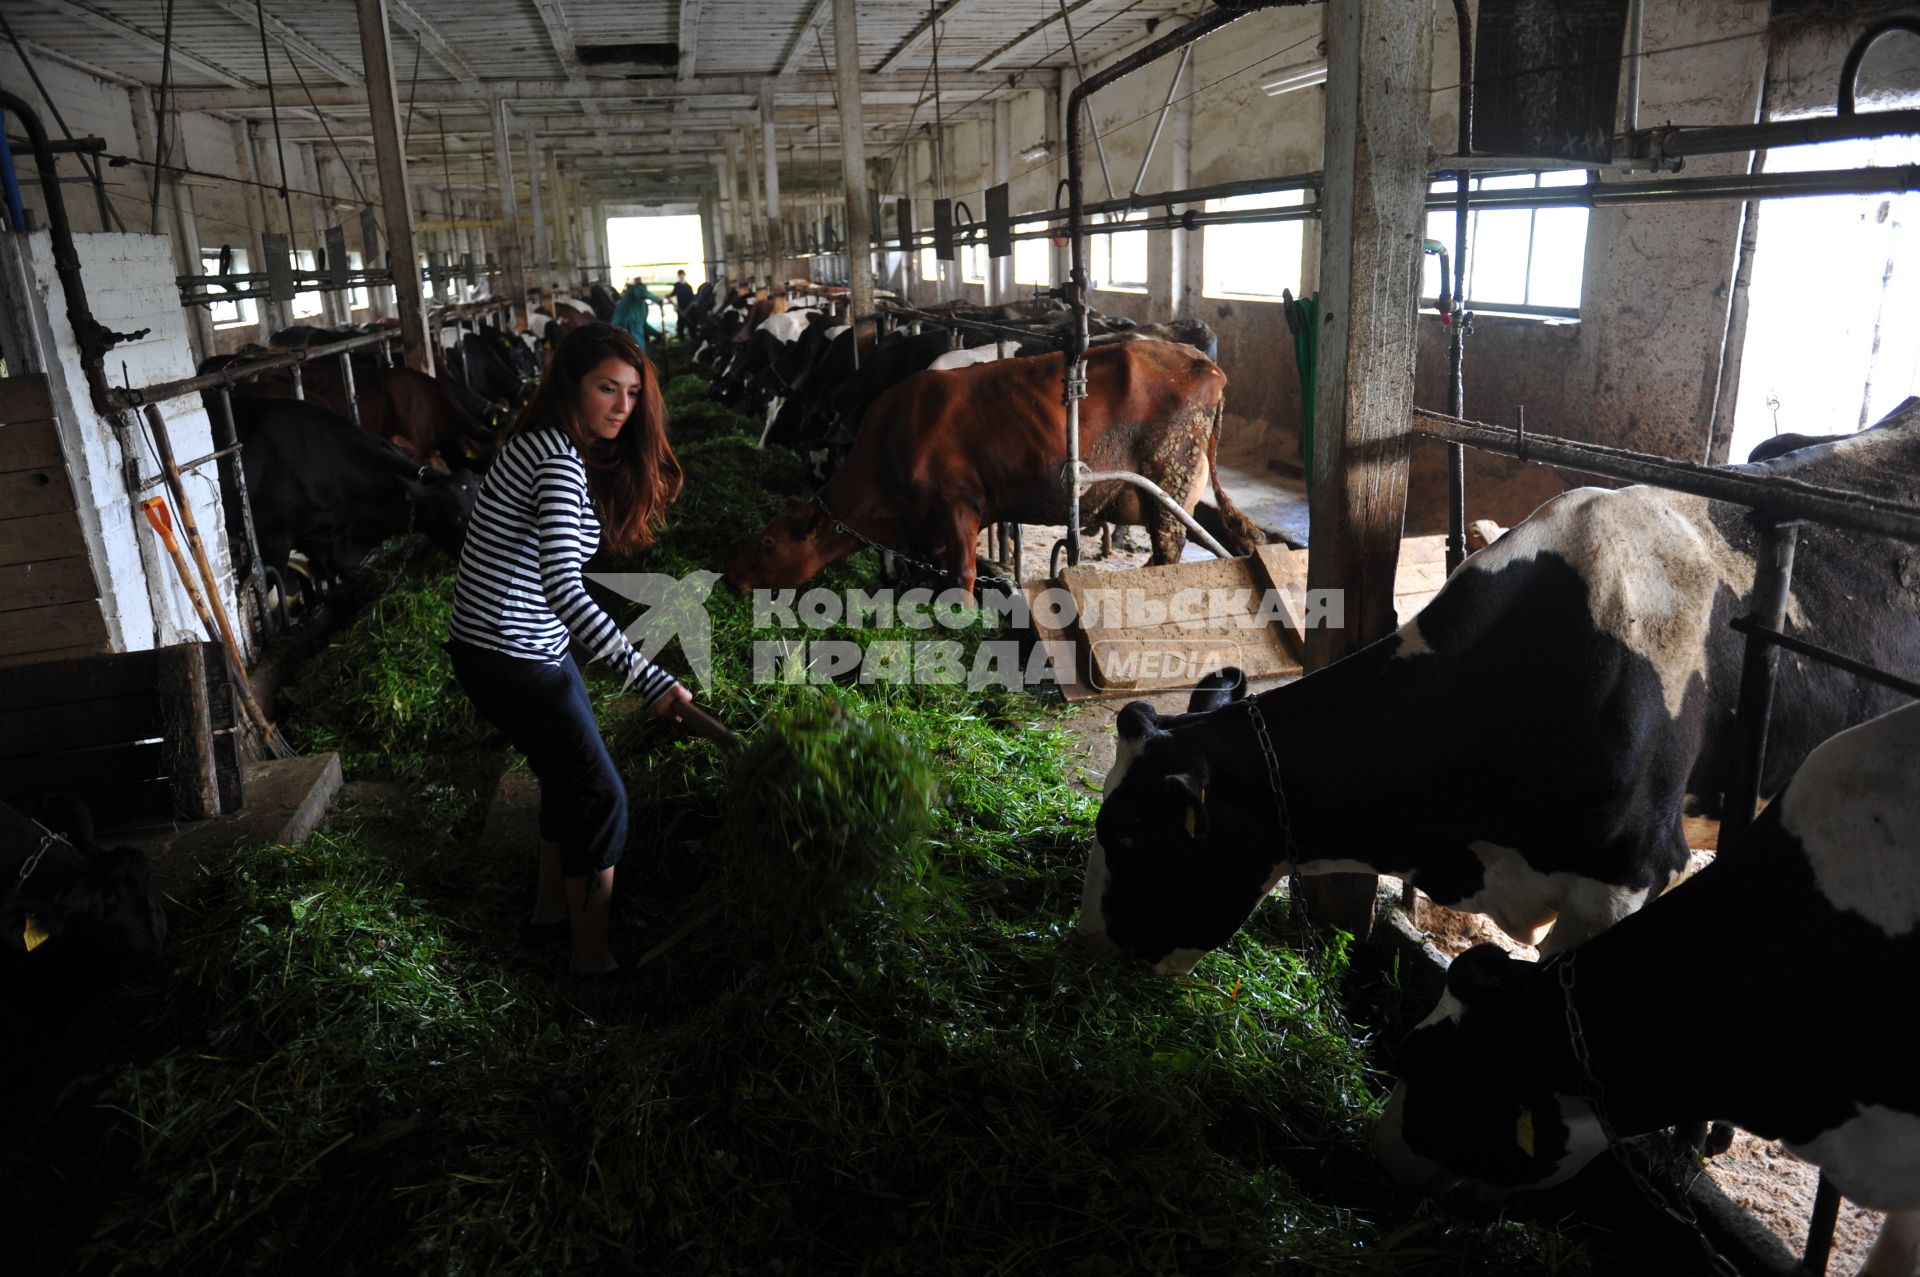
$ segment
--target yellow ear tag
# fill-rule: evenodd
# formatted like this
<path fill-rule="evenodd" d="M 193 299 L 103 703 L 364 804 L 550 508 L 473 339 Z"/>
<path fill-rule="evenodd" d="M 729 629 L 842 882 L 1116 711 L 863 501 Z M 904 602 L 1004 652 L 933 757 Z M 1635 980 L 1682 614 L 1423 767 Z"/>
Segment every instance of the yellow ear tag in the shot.
<path fill-rule="evenodd" d="M 1535 1156 L 1535 1142 L 1533 1116 L 1530 1110 L 1523 1109 L 1517 1119 L 1515 1131 L 1516 1141 L 1521 1151 L 1531 1158 Z"/>
<path fill-rule="evenodd" d="M 31 952 L 51 938 L 49 933 L 43 928 L 35 915 L 27 914 L 25 918 L 22 936 L 26 951 Z"/>
<path fill-rule="evenodd" d="M 1197 809 L 1189 804 L 1185 820 L 1186 835 L 1191 839 L 1195 837 L 1197 824 Z"/>

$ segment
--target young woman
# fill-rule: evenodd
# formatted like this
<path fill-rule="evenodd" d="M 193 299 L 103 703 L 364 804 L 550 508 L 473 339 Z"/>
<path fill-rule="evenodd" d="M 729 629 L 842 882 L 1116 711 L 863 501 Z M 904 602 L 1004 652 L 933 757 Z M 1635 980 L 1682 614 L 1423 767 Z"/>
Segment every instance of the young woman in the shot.
<path fill-rule="evenodd" d="M 629 832 L 625 788 L 602 740 L 569 642 L 612 667 L 658 717 L 672 719 L 693 698 L 670 674 L 643 659 L 583 588 L 580 567 L 602 540 L 627 553 L 651 545 L 684 481 L 665 434 L 665 412 L 655 372 L 631 337 L 613 325 L 595 322 L 573 329 L 558 346 L 540 389 L 487 474 L 459 563 L 449 649 L 456 677 L 482 716 L 504 732 L 541 782 L 538 894 L 522 942 L 534 944 L 571 938 L 573 971 L 586 975 L 618 969 L 607 944 L 613 873 Z"/>

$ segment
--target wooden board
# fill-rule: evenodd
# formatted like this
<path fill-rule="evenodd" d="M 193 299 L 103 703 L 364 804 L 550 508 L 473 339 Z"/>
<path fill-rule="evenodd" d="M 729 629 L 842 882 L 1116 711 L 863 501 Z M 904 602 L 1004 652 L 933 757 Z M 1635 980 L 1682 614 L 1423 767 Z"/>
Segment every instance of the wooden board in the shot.
<path fill-rule="evenodd" d="M 16 512 L 0 508 L 0 543 L 0 564 L 7 565 L 86 555 L 84 538 L 77 516 L 71 508 L 55 513 L 18 517 Z"/>
<path fill-rule="evenodd" d="M 43 373 L 0 378 L 0 424 L 51 419 L 54 415 L 48 380 Z"/>
<path fill-rule="evenodd" d="M 1297 649 L 1283 635 L 1285 629 L 1259 617 L 1270 587 L 1266 571 L 1248 557 L 1110 571 L 1082 566 L 1063 570 L 1061 584 L 1075 600 L 1078 638 L 1085 651 L 1089 685 L 1106 694 L 1126 694 L 1191 687 L 1203 676 L 1227 665 L 1241 667 L 1251 679 L 1300 673 Z"/>
<path fill-rule="evenodd" d="M 40 653 L 77 647 L 96 647 L 103 651 L 109 639 L 98 599 L 78 602 L 0 613 L 0 662 L 17 663 L 14 658 L 38 660 Z"/>
<path fill-rule="evenodd" d="M 0 712 L 44 706 L 73 705 L 153 692 L 156 681 L 156 656 L 152 650 L 80 658 L 52 660 L 13 670 L 5 680 L 0 680 Z"/>
<path fill-rule="evenodd" d="M 55 423 L 51 419 L 25 422 L 0 424 L 0 473 L 62 466 L 63 460 Z"/>
<path fill-rule="evenodd" d="M 64 466 L 44 466 L 39 468 L 0 473 L 0 508 L 16 518 L 74 510 L 74 496 Z"/>
<path fill-rule="evenodd" d="M 0 566 L 0 612 L 11 612 L 27 608 L 85 601 L 99 597 L 89 559 L 76 557 Z"/>

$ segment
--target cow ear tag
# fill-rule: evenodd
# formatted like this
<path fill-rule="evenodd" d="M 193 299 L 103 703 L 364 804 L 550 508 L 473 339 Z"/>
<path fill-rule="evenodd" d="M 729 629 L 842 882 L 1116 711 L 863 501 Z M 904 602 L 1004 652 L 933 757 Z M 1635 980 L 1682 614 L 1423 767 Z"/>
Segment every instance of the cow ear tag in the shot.
<path fill-rule="evenodd" d="M 30 913 L 25 915 L 22 936 L 24 946 L 27 952 L 31 952 L 51 938 L 50 934 L 42 927 L 36 915 Z"/>
<path fill-rule="evenodd" d="M 1197 816 L 1197 807 L 1189 805 L 1186 812 L 1185 825 L 1187 836 L 1191 839 L 1196 836 Z"/>
<path fill-rule="evenodd" d="M 1533 1116 L 1530 1110 L 1522 1109 L 1515 1125 L 1515 1136 L 1518 1146 L 1529 1159 L 1535 1156 L 1535 1141 Z"/>

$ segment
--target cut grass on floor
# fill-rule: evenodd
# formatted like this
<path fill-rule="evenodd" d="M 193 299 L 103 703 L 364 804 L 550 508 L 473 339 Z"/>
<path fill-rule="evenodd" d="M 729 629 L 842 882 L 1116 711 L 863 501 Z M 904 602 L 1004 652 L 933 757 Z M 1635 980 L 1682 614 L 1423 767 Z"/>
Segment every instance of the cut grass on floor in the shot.
<path fill-rule="evenodd" d="M 299 740 L 342 750 L 353 779 L 399 782 L 386 802 L 345 809 L 301 847 L 242 848 L 174 910 L 174 946 L 140 993 L 127 1053 L 73 1084 L 37 1142 L 37 1175 L 10 1186 L 37 1218 L 27 1254 L 76 1271 L 552 1273 L 1413 1273 L 1578 1271 L 1577 1246 L 1554 1229 L 1450 1212 L 1385 1190 L 1364 1148 L 1379 1089 L 1359 1041 L 1330 1023 L 1323 994 L 1345 963 L 1338 944 L 1322 971 L 1287 945 L 1272 907 L 1189 978 L 1170 980 L 1094 959 L 1069 941 L 1095 802 L 1075 783 L 1057 705 L 988 687 L 754 683 L 748 601 L 714 595 L 715 683 L 700 700 L 747 733 L 755 752 L 733 772 L 710 744 L 671 740 L 603 679 L 592 685 L 636 810 L 634 845 L 622 866 L 614 944 L 631 965 L 626 979 L 584 985 L 562 977 L 557 959 L 512 950 L 510 932 L 529 899 L 526 849 L 477 847 L 483 797 L 506 756 L 471 717 L 439 651 L 449 576 L 418 564 L 304 670 L 294 690 Z M 683 448 L 690 484 L 673 529 L 650 554 L 610 568 L 670 572 L 708 566 L 797 486 L 798 467 L 745 444 L 749 424 Z M 871 584 L 859 560 L 827 574 L 826 585 Z M 848 775 L 866 788 L 836 804 Z"/>

